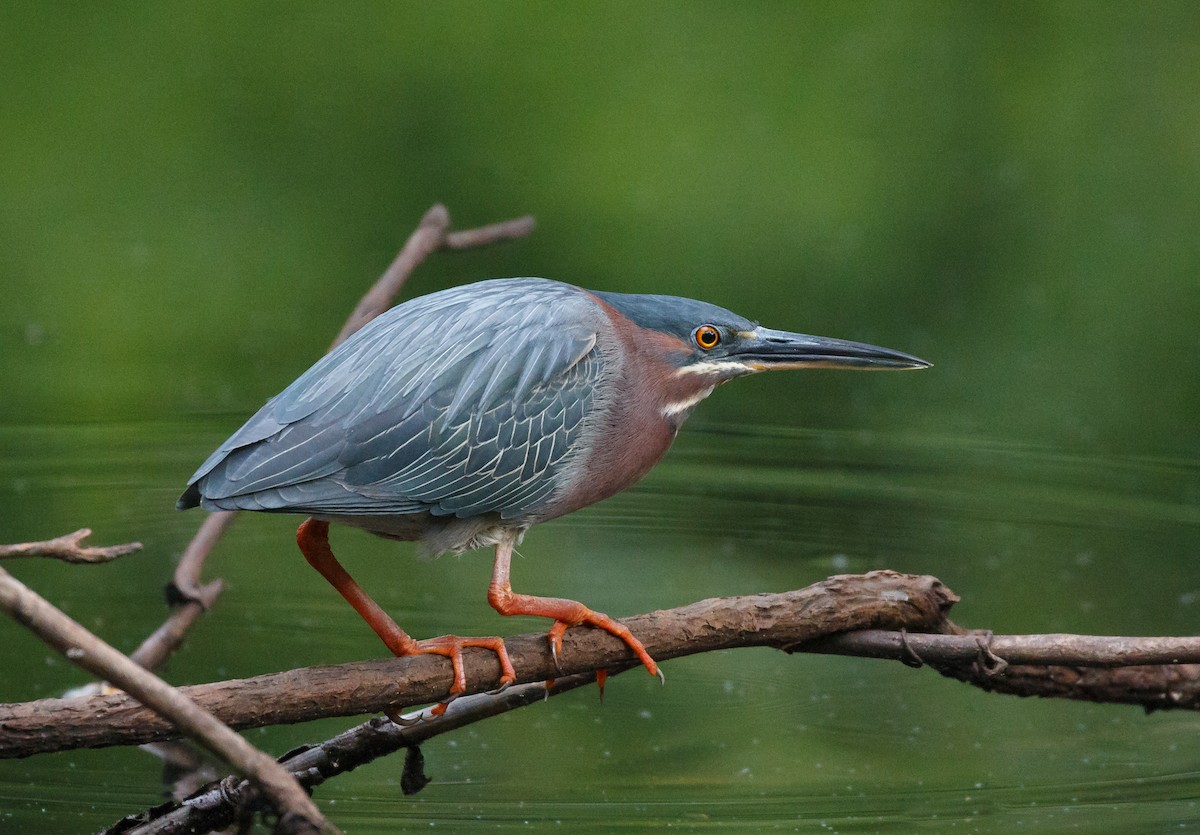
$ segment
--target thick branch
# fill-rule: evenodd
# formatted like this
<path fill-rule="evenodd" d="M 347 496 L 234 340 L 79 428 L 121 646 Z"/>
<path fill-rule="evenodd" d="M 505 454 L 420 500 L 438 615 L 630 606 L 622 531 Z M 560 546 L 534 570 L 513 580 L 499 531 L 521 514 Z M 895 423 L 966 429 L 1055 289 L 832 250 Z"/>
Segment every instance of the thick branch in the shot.
<path fill-rule="evenodd" d="M 83 528 L 74 532 L 46 541 L 6 545 L 0 545 L 0 559 L 27 557 L 48 557 L 71 563 L 103 563 L 141 550 L 143 546 L 139 542 L 103 547 L 84 546 L 84 542 L 93 532 L 87 528 Z"/>
<path fill-rule="evenodd" d="M 706 600 L 681 608 L 628 618 L 623 621 L 659 660 L 712 650 L 744 646 L 788 647 L 837 632 L 867 628 L 936 629 L 956 597 L 935 578 L 880 571 L 864 575 L 841 575 L 793 592 Z M 442 699 L 451 683 L 450 663 L 444 658 L 426 655 L 302 669 L 238 680 L 180 688 L 189 698 L 235 728 L 299 722 L 323 717 L 380 712 Z M 173 737 L 171 726 L 123 695 L 51 700 L 0 707 L 0 757 L 15 757 L 70 748 L 142 743 Z M 558 668 L 549 652 L 544 633 L 524 635 L 507 640 L 520 684 L 627 664 L 632 660 L 625 643 L 601 630 L 568 629 Z M 493 653 L 473 649 L 464 654 L 465 673 L 472 693 L 495 687 L 500 671 Z"/>

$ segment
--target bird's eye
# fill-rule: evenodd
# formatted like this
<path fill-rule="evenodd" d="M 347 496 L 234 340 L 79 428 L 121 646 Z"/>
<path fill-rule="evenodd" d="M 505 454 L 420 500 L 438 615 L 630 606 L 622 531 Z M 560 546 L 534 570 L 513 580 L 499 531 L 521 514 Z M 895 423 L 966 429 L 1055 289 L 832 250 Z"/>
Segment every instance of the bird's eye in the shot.
<path fill-rule="evenodd" d="M 701 349 L 709 350 L 717 346 L 720 341 L 720 333 L 718 329 L 711 325 L 704 325 L 696 329 L 693 336 L 696 343 Z"/>

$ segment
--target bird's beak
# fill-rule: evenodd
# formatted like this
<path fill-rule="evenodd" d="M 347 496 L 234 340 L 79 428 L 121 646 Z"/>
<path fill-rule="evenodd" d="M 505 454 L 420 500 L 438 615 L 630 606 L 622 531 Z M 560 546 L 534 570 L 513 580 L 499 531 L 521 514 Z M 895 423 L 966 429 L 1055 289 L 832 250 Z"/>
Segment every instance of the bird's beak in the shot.
<path fill-rule="evenodd" d="M 930 367 L 931 363 L 911 355 L 878 346 L 832 338 L 793 333 L 760 327 L 742 334 L 742 342 L 730 353 L 730 358 L 742 363 L 751 371 L 818 368 L 833 368 L 866 370 L 919 369 Z"/>

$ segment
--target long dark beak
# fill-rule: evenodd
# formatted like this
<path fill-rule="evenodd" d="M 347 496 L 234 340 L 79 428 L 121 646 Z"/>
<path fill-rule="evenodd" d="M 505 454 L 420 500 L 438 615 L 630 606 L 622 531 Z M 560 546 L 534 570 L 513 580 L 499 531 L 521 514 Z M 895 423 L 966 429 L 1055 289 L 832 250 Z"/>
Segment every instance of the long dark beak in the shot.
<path fill-rule="evenodd" d="M 830 368 L 869 370 L 920 369 L 930 367 L 931 363 L 911 355 L 878 346 L 832 338 L 799 334 L 759 327 L 748 333 L 742 334 L 743 340 L 731 353 L 729 358 L 745 364 L 748 370 L 759 371 L 782 369 Z"/>

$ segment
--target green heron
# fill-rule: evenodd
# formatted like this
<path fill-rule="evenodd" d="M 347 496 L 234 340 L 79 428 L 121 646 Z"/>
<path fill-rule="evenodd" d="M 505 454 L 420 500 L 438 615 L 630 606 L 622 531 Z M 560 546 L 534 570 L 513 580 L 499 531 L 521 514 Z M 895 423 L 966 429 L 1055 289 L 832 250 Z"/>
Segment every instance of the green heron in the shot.
<path fill-rule="evenodd" d="M 396 540 L 419 540 L 430 554 L 458 553 L 492 544 L 496 557 L 487 600 L 501 615 L 535 615 L 554 619 L 548 638 L 556 659 L 566 628 L 586 623 L 621 637 L 651 674 L 662 675 L 641 642 L 625 626 L 572 600 L 517 594 L 509 584 L 512 550 L 532 525 L 562 516 L 620 492 L 642 478 L 666 452 L 684 420 L 719 384 L 757 371 L 806 368 L 917 369 L 930 364 L 904 353 L 861 343 L 771 330 L 712 304 L 684 298 L 591 291 L 538 277 L 481 281 L 411 299 L 374 319 L 269 401 L 200 466 L 177 504 L 180 509 L 247 510 L 308 515 L 296 534 L 303 555 L 361 615 L 395 655 L 436 654 L 450 657 L 455 672 L 450 698 L 466 689 L 461 658 L 463 647 L 484 647 L 497 653 L 505 686 L 516 678 L 501 637 L 412 639 L 370 598 L 335 559 L 328 542 L 329 522 L 339 522 Z"/>

